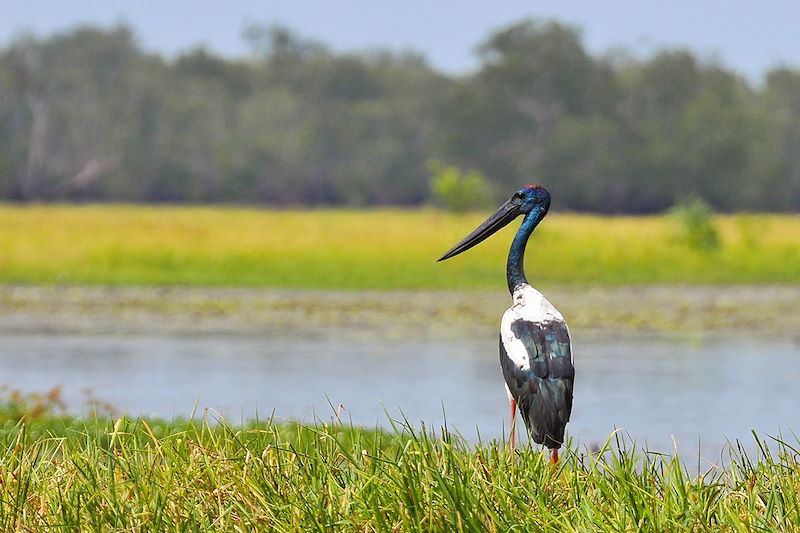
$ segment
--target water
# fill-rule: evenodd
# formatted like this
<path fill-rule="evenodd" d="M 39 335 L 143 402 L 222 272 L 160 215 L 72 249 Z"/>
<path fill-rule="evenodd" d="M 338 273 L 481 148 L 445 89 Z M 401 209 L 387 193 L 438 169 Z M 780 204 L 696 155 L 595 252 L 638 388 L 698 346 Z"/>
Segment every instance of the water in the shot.
<path fill-rule="evenodd" d="M 508 423 L 508 406 L 498 363 L 496 338 L 492 335 L 442 340 L 431 339 L 401 340 L 390 338 L 357 339 L 331 334 L 322 338 L 234 336 L 60 335 L 0 334 L 0 381 L 23 391 L 41 391 L 59 384 L 64 386 L 64 398 L 73 411 L 81 409 L 83 387 L 91 389 L 95 396 L 133 415 L 171 417 L 210 407 L 232 422 L 255 416 L 307 421 L 332 418 L 331 404 L 345 406 L 344 415 L 358 425 L 387 425 L 387 414 L 439 428 L 445 411 L 448 426 L 471 440 L 500 437 Z M 769 434 L 800 429 L 800 347 L 789 340 L 710 339 L 688 343 L 660 338 L 630 338 L 584 341 L 574 334 L 577 372 L 573 416 L 567 431 L 582 445 L 602 444 L 616 426 L 652 449 L 671 451 L 675 440 L 681 450 L 696 451 L 700 439 L 702 450 L 714 455 L 728 439 L 750 440 L 750 429 Z"/>

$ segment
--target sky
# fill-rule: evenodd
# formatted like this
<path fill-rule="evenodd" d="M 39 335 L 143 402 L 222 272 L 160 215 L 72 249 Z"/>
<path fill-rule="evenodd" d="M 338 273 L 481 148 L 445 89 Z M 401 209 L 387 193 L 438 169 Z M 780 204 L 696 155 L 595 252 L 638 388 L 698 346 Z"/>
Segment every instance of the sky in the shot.
<path fill-rule="evenodd" d="M 596 54 L 623 47 L 639 57 L 664 47 L 688 47 L 705 58 L 718 60 L 757 82 L 768 68 L 778 65 L 800 66 L 799 2 L 795 0 L 729 1 L 677 0 L 656 2 L 647 0 L 559 0 L 477 2 L 469 0 L 405 0 L 401 3 L 377 0 L 274 0 L 270 1 L 150 0 L 0 0 L 0 44 L 5 45 L 22 32 L 31 31 L 42 37 L 83 24 L 108 26 L 123 22 L 133 27 L 142 47 L 171 56 L 199 44 L 230 57 L 249 53 L 240 33 L 247 23 L 284 24 L 304 37 L 318 40 L 338 51 L 368 50 L 377 48 L 410 49 L 423 53 L 434 67 L 453 74 L 468 72 L 478 65 L 473 49 L 492 31 L 526 17 L 551 18 L 581 27 L 587 48 Z"/>

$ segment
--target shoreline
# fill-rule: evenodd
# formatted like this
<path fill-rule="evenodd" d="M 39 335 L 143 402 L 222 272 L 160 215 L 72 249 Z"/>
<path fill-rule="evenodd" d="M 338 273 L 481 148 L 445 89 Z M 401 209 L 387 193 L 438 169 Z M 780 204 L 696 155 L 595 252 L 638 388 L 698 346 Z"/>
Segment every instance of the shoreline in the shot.
<path fill-rule="evenodd" d="M 385 337 L 439 337 L 494 334 L 501 315 L 510 302 L 505 290 L 454 291 L 450 290 L 309 290 L 246 288 L 49 286 L 0 285 L 0 334 L 108 334 L 205 335 L 346 335 L 360 336 L 378 334 Z M 605 337 L 619 334 L 693 337 L 718 334 L 800 340 L 800 286 L 770 285 L 648 285 L 615 287 L 597 286 L 547 286 L 541 291 L 562 311 L 573 331 L 588 337 Z"/>

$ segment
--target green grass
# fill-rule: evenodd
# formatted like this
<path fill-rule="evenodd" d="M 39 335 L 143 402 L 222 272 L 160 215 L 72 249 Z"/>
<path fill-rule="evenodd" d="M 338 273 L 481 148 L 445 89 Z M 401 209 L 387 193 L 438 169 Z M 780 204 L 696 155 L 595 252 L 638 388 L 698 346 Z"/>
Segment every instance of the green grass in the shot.
<path fill-rule="evenodd" d="M 375 210 L 263 211 L 243 208 L 108 206 L 4 206 L 0 206 L 0 283 L 146 285 L 243 286 L 325 288 L 503 288 L 505 257 L 515 224 L 464 255 L 440 264 L 434 260 L 478 224 L 487 214 L 452 215 L 433 210 Z M 800 216 L 736 215 L 715 217 L 722 245 L 715 250 L 696 250 L 680 241 L 674 217 L 606 217 L 550 214 L 534 235 L 526 257 L 529 277 L 543 284 L 756 283 L 800 283 Z"/>
<path fill-rule="evenodd" d="M 451 531 L 794 531 L 800 529 L 800 467 L 797 446 L 773 441 L 751 457 L 733 447 L 728 464 L 686 466 L 676 457 L 628 450 L 615 439 L 599 453 L 568 449 L 554 468 L 538 449 L 522 448 L 513 457 L 496 441 L 471 446 L 448 432 L 436 435 L 401 424 L 392 432 L 322 424 L 315 426 L 265 422 L 235 428 L 219 423 L 130 419 L 83 421 L 59 418 L 28 422 L 8 422 L 0 427 L 0 526 L 1 530 L 163 531 Z"/>
<path fill-rule="evenodd" d="M 74 418 L 65 414 L 58 387 L 45 393 L 27 394 L 4 390 L 5 397 L 0 403 L 0 530 L 163 531 L 476 531 L 794 531 L 800 529 L 800 443 L 755 437 L 755 453 L 747 454 L 740 443 L 731 444 L 718 465 L 699 461 L 687 466 L 676 456 L 640 451 L 621 435 L 612 435 L 602 449 L 590 451 L 570 445 L 554 467 L 538 448 L 522 447 L 513 454 L 498 440 L 471 445 L 445 428 L 436 433 L 392 420 L 390 430 L 368 429 L 321 421 L 312 426 L 269 420 L 232 426 L 207 414 L 201 419 L 172 421 L 105 417 Z"/>

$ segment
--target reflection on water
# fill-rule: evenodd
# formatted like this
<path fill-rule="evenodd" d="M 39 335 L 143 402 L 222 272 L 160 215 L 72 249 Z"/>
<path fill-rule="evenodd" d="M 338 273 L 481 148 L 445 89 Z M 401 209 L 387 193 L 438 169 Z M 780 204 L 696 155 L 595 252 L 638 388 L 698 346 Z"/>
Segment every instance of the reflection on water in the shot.
<path fill-rule="evenodd" d="M 20 390 L 42 390 L 62 383 L 67 402 L 77 410 L 83 400 L 80 389 L 90 387 L 98 397 L 129 413 L 166 417 L 189 414 L 195 408 L 211 407 L 233 422 L 256 415 L 303 420 L 332 417 L 331 405 L 344 404 L 347 416 L 357 425 L 386 425 L 386 412 L 397 418 L 401 412 L 414 423 L 424 419 L 431 427 L 441 426 L 445 410 L 448 425 L 470 439 L 500 437 L 508 418 L 508 407 L 498 362 L 496 337 L 485 337 L 443 341 L 427 339 L 400 341 L 393 339 L 312 338 L 95 336 L 66 336 L 0 335 L 0 381 Z M 575 343 L 576 375 L 574 414 L 567 431 L 584 446 L 603 441 L 616 426 L 655 449 L 671 451 L 673 434 L 683 450 L 696 450 L 699 436 L 704 450 L 718 450 L 727 438 L 748 440 L 751 428 L 768 434 L 800 428 L 800 351 L 794 343 L 736 339 L 682 343 L 660 339 L 629 338 Z"/>

